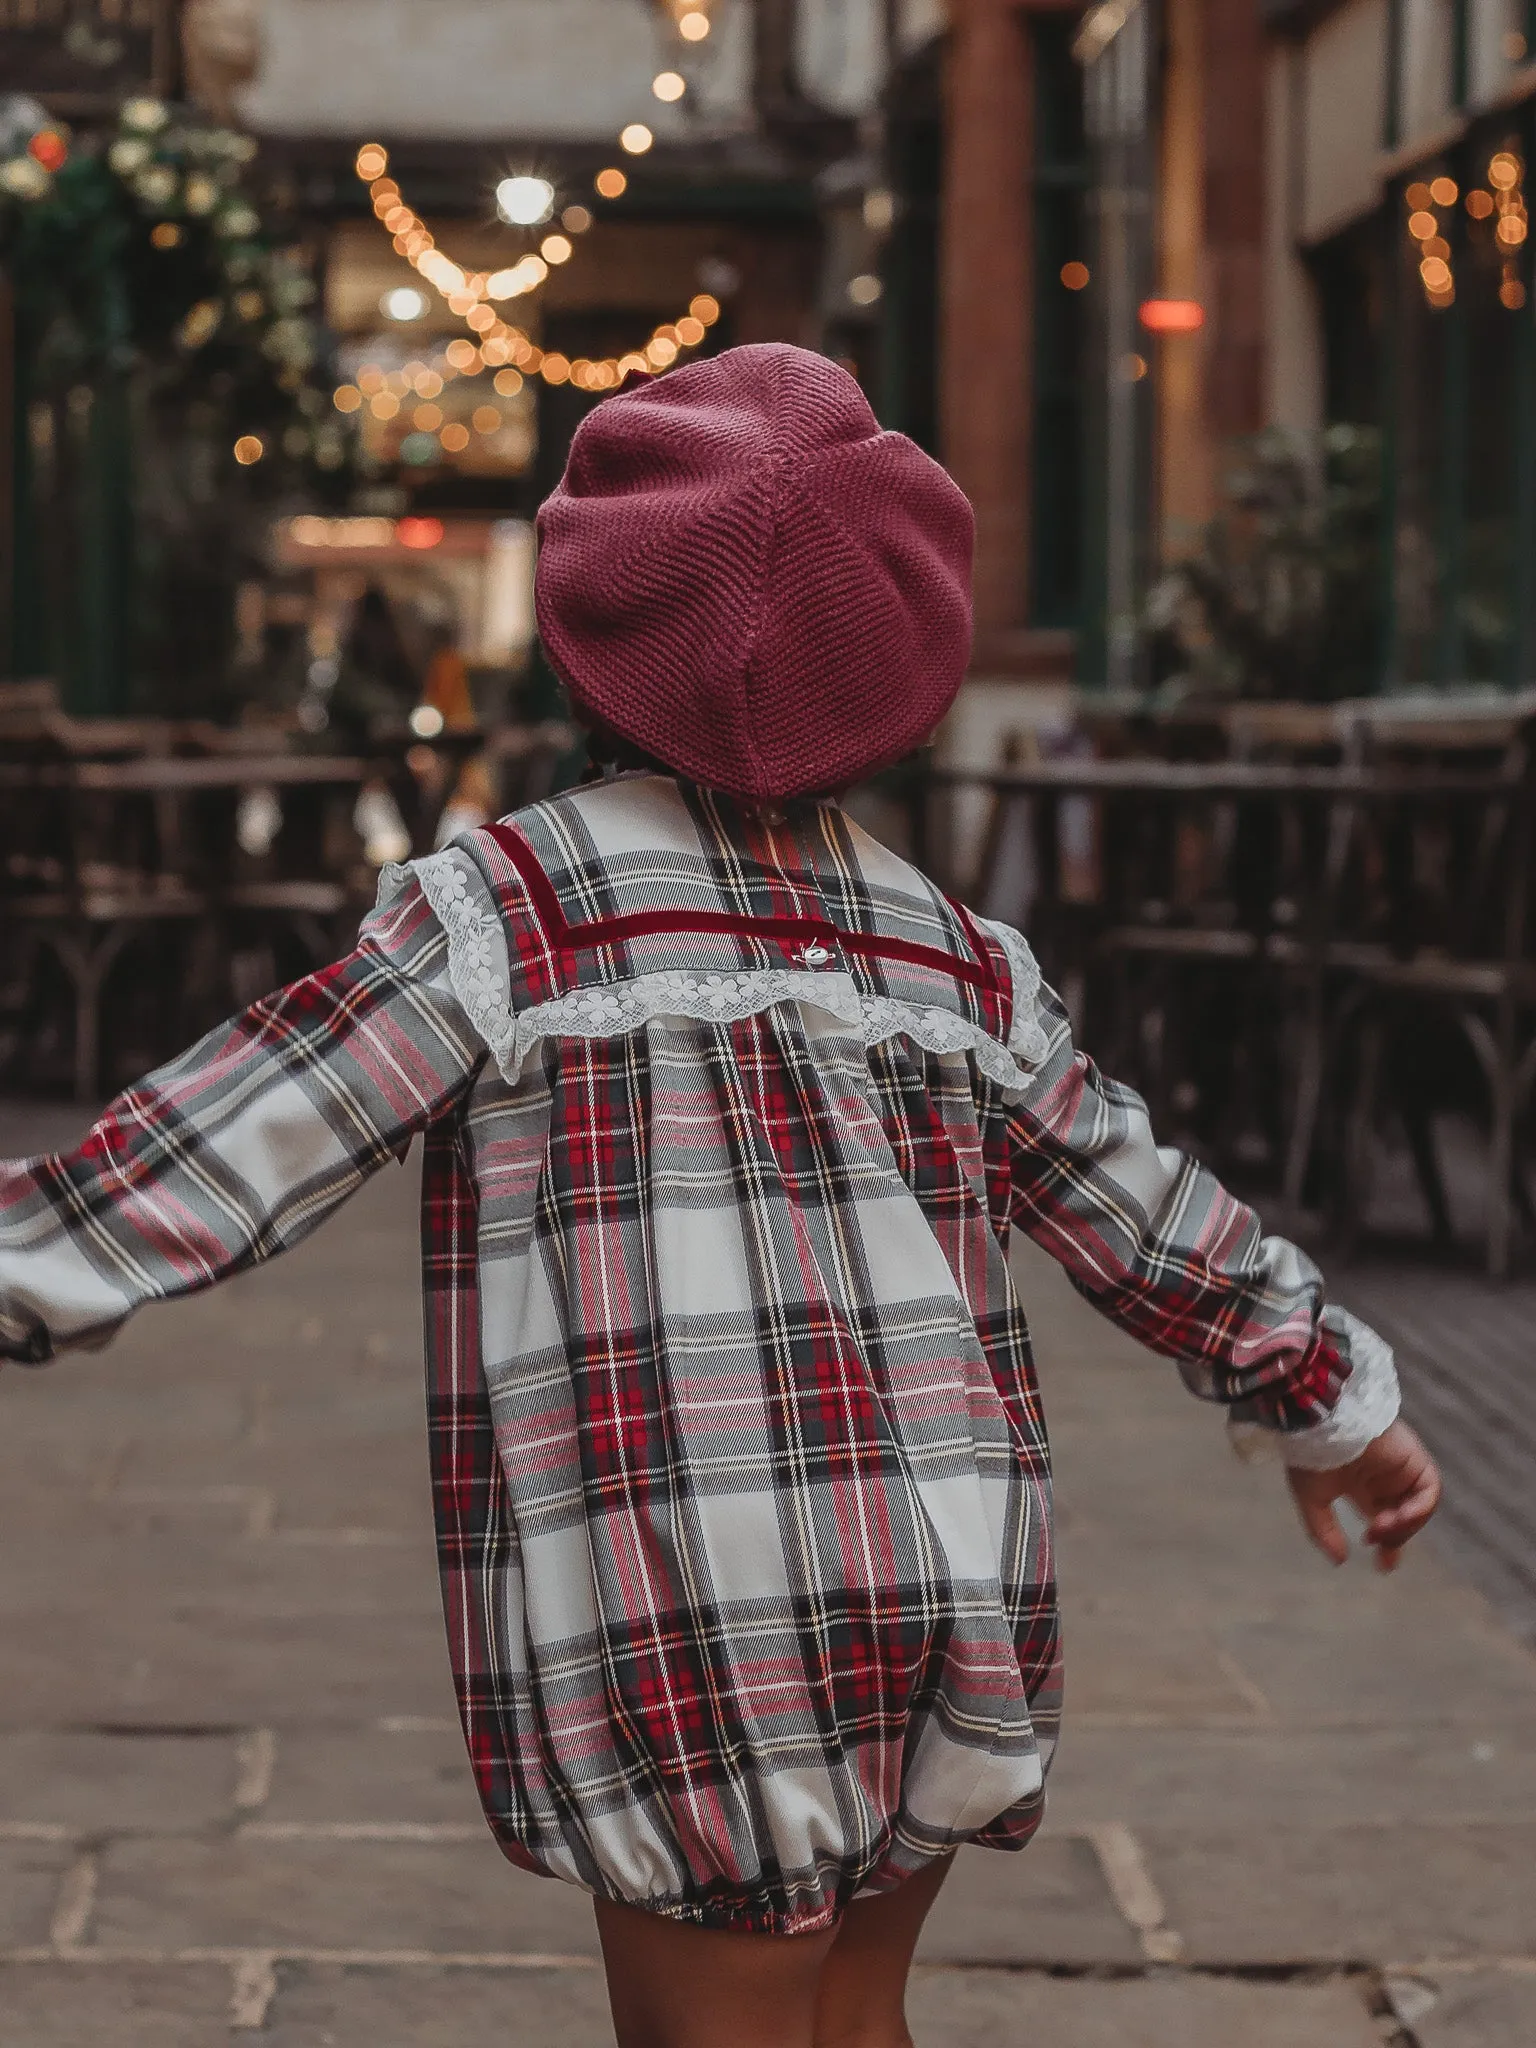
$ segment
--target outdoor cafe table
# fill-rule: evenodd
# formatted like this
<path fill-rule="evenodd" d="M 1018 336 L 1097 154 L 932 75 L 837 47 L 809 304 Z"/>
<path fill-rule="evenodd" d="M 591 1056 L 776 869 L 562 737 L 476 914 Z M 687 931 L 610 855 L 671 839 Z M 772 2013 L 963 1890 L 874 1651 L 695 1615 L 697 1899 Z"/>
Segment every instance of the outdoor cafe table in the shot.
<path fill-rule="evenodd" d="M 935 839 L 934 796 L 979 790 L 994 800 L 979 873 L 964 879 L 978 908 L 1023 922 L 1055 983 L 1107 967 L 1123 978 L 1138 957 L 1176 986 L 1179 976 L 1238 973 L 1267 996 L 1232 1015 L 1277 1017 L 1277 992 L 1287 987 L 1307 1018 L 1284 1175 L 1287 1202 L 1299 1203 L 1324 1076 L 1344 1032 L 1364 1031 L 1349 1119 L 1364 1141 L 1384 1036 L 1411 1047 L 1434 1016 L 1454 1020 L 1487 1084 L 1491 1153 L 1488 1177 L 1488 1265 L 1497 1274 L 1507 1267 L 1515 1140 L 1536 1073 L 1536 973 L 1527 926 L 1532 877 L 1535 773 L 1527 746 L 1511 745 L 1499 766 L 1483 769 L 1057 759 L 987 770 L 937 766 L 914 794 L 913 846 L 920 863 Z M 1150 996 L 1126 978 L 1106 1036 L 1116 1041 L 1134 1028 Z M 1436 1224 L 1444 1213 L 1427 1135 L 1409 1133 Z M 1425 1128 L 1432 1103 L 1407 1104 Z M 1363 1203 L 1363 1181 L 1345 1201 Z"/>
<path fill-rule="evenodd" d="M 330 857 L 326 819 L 331 798 L 349 798 L 374 771 L 359 758 L 282 753 L 194 757 L 148 755 L 127 759 L 21 763 L 0 761 L 0 935 L 20 945 L 22 962 L 35 963 L 38 942 L 47 946 L 66 971 L 74 997 L 75 1086 L 79 1100 L 91 1099 L 98 1084 L 102 1000 L 108 974 L 127 945 L 158 928 L 219 932 L 233 914 L 278 918 L 302 933 L 311 950 L 328 950 L 328 926 L 349 904 L 349 880 Z M 288 798 L 291 813 L 277 857 L 243 866 L 236 834 L 240 798 L 260 788 Z"/>

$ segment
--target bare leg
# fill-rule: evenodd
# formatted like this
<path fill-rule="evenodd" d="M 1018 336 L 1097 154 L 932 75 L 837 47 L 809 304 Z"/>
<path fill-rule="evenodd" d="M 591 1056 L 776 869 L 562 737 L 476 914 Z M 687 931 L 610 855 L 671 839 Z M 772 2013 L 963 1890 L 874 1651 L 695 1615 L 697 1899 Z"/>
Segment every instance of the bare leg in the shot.
<path fill-rule="evenodd" d="M 814 2048 L 820 1972 L 834 1942 L 834 1930 L 794 1937 L 707 1930 L 627 1906 L 599 1900 L 596 1911 L 618 2048 Z"/>
<path fill-rule="evenodd" d="M 814 2048 L 913 2048 L 905 2017 L 905 1995 L 912 1958 L 925 1920 L 951 1867 L 953 1856 L 938 1859 L 890 1893 L 853 1902 L 846 1911 L 823 1968 L 815 2021 Z"/>

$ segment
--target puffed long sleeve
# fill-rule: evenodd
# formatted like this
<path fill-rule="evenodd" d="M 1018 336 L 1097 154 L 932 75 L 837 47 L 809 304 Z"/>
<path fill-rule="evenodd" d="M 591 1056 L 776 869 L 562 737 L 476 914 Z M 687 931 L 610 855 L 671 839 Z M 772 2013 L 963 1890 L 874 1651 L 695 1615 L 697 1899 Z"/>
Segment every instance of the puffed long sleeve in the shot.
<path fill-rule="evenodd" d="M 1008 1116 L 1012 1221 L 1057 1260 L 1086 1299 L 1151 1349 L 1176 1359 L 1190 1391 L 1228 1407 L 1236 1445 L 1245 1455 L 1275 1451 L 1289 1464 L 1326 1470 L 1351 1461 L 1395 1418 L 1399 1407 L 1391 1348 L 1369 1327 L 1325 1297 L 1322 1275 L 1304 1252 L 1283 1237 L 1263 1234 L 1258 1217 L 1197 1160 L 1157 1144 L 1141 1097 L 1106 1076 L 1074 1045 L 1064 1008 L 1039 979 L 1019 934 L 993 926 L 1014 964 L 1015 1034 L 1040 1049 L 1028 1087 L 1012 1100 Z"/>
<path fill-rule="evenodd" d="M 75 1152 L 0 1163 L 0 1356 L 38 1365 L 65 1348 L 98 1348 L 142 1304 L 202 1289 L 296 1244 L 468 1087 L 486 1051 L 450 987 L 444 931 L 414 882 L 366 923 L 355 952 L 261 1000 L 113 1101 Z"/>

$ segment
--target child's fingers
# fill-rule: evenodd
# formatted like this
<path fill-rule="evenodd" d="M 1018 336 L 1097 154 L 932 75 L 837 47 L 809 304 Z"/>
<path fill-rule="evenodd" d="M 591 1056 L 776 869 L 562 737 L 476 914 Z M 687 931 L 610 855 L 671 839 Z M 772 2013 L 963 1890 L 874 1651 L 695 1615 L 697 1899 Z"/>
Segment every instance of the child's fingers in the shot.
<path fill-rule="evenodd" d="M 1334 1564 L 1341 1565 L 1347 1561 L 1349 1553 L 1348 1542 L 1334 1509 L 1333 1500 L 1296 1487 L 1295 1498 L 1304 1526 L 1311 1540 Z"/>
<path fill-rule="evenodd" d="M 1391 1505 L 1373 1515 L 1365 1533 L 1367 1542 L 1384 1548 L 1399 1549 L 1425 1526 L 1438 1508 L 1441 1490 L 1439 1475 L 1434 1466 L 1427 1462 L 1416 1475 L 1411 1490 Z"/>

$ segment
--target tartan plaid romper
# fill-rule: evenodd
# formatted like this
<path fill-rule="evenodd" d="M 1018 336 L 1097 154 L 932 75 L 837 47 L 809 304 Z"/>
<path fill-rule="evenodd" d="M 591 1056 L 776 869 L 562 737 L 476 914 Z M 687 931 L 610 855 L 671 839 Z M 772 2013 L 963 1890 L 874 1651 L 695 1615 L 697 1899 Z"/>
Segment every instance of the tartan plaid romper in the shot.
<path fill-rule="evenodd" d="M 557 797 L 387 875 L 354 954 L 262 1001 L 112 1104 L 77 1153 L 0 1165 L 0 1349 L 27 1363 L 105 1341 L 140 1303 L 202 1288 L 292 1244 L 421 1132 L 429 1428 L 448 1635 L 469 1751 L 491 1829 L 514 1862 L 680 1919 L 741 1929 L 809 1932 L 964 1840 L 1018 1849 L 1038 1826 L 1058 1714 L 1060 1668 L 1046 1441 L 1024 1319 L 1004 1253 L 1013 1225 L 1035 1237 L 1098 1305 L 1294 1462 L 1343 1463 L 1396 1412 L 1390 1352 L 1344 1311 L 1323 1305 L 1317 1272 L 1193 1162 L 1154 1147 L 1140 1100 L 1094 1071 L 1017 933 L 973 919 L 826 801 L 762 809 L 640 773 Z"/>

